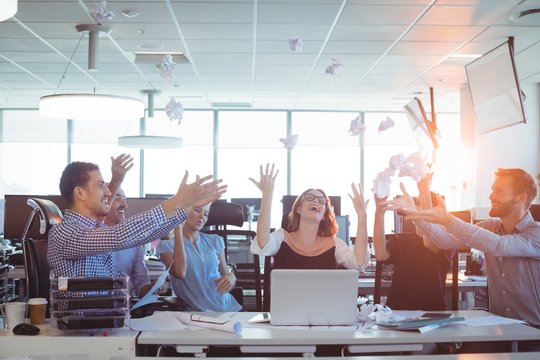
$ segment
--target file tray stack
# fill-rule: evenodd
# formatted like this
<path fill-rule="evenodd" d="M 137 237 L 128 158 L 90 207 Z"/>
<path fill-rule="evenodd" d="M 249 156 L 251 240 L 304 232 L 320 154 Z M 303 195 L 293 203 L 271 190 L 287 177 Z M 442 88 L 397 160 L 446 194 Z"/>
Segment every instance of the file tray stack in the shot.
<path fill-rule="evenodd" d="M 111 328 L 123 327 L 126 320 L 129 316 L 129 306 L 128 277 L 96 278 L 87 278 L 61 277 L 51 279 L 51 317 L 53 322 L 59 330 L 77 330 Z"/>

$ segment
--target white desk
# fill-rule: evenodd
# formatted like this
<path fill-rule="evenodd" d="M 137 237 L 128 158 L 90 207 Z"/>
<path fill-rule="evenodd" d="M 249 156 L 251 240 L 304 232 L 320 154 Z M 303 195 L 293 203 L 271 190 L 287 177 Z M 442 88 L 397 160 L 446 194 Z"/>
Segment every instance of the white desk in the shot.
<path fill-rule="evenodd" d="M 4 329 L 0 329 L 0 358 L 7 357 L 14 357 L 44 355 L 51 356 L 54 360 L 55 356 L 77 359 L 81 357 L 85 357 L 90 360 L 103 360 L 118 356 L 127 358 L 135 357 L 135 349 L 137 332 L 133 331 L 126 327 L 106 330 L 105 334 L 103 330 L 97 330 L 93 332 L 80 332 L 60 331 L 51 325 L 50 320 L 47 320 L 45 324 L 37 326 L 41 329 L 39 334 L 35 336 L 30 336 L 14 335 L 10 332 Z"/>
<path fill-rule="evenodd" d="M 143 331 L 137 340 L 138 344 L 145 345 L 200 346 L 210 346 L 214 345 L 276 347 L 290 346 L 307 347 L 317 345 L 353 345 L 368 346 L 372 348 L 379 346 L 379 351 L 387 351 L 389 345 L 409 345 L 444 342 L 508 341 L 529 340 L 540 340 L 540 330 L 520 324 L 484 327 L 477 327 L 455 324 L 449 324 L 443 327 L 422 334 L 413 332 L 382 330 L 365 330 L 359 331 L 337 330 L 297 330 L 280 327 L 273 328 L 269 326 L 257 328 L 245 327 L 241 334 L 235 334 L 205 329 L 194 331 Z M 470 318 L 490 315 L 483 311 L 457 311 L 455 315 Z M 235 313 L 236 318 L 244 323 L 256 313 Z"/>
<path fill-rule="evenodd" d="M 345 358 L 348 360 L 426 360 L 496 360 L 536 360 L 540 359 L 540 353 L 536 352 L 532 353 L 510 353 L 476 354 L 465 354 L 443 355 L 408 355 L 404 357 L 402 356 L 353 356 Z M 299 357 L 242 357 L 241 360 L 299 360 Z M 157 359 L 154 357 L 137 357 L 133 358 L 116 358 L 113 360 L 146 360 Z M 324 360 L 343 360 L 343 357 L 324 357 Z M 221 357 L 220 360 L 238 360 L 238 358 L 225 357 Z M 39 358 L 34 360 L 43 360 Z M 172 360 L 176 358 L 168 358 Z"/>

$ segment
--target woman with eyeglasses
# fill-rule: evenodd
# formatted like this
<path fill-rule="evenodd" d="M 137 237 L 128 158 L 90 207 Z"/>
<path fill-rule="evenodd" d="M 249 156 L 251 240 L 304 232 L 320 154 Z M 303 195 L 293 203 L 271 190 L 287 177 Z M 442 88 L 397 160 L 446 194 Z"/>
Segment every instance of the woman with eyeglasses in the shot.
<path fill-rule="evenodd" d="M 274 165 L 267 164 L 266 167 L 260 166 L 260 181 L 249 178 L 262 192 L 261 206 L 257 226 L 257 234 L 251 245 L 251 252 L 255 254 L 274 257 L 274 263 L 273 268 L 290 269 L 332 269 L 340 267 L 350 269 L 363 269 L 369 264 L 369 257 L 367 246 L 366 205 L 361 187 L 352 184 L 353 196 L 349 195 L 353 203 L 358 216 L 358 223 L 356 239 L 354 250 L 341 239 L 337 238 L 338 228 L 329 198 L 321 189 L 309 189 L 303 192 L 296 200 L 288 217 L 287 229 L 278 229 L 270 234 L 271 206 L 275 180 L 279 172 Z"/>

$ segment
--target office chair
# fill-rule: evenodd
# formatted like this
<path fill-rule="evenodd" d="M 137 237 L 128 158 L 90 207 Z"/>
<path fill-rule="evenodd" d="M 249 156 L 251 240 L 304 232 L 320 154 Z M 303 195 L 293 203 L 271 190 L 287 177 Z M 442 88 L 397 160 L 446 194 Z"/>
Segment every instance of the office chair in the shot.
<path fill-rule="evenodd" d="M 51 227 L 61 222 L 64 217 L 56 204 L 49 200 L 36 198 L 28 198 L 27 203 L 32 209 L 27 221 L 22 237 L 24 260 L 26 279 L 26 299 L 37 297 L 49 299 L 50 285 L 50 271 L 47 259 L 47 255 L 48 245 L 47 241 L 48 233 Z M 27 238 L 29 230 L 37 213 L 39 220 L 39 228 L 40 238 L 33 239 Z"/>
<path fill-rule="evenodd" d="M 205 233 L 218 235 L 223 238 L 225 247 L 225 253 L 227 261 L 229 262 L 228 249 L 228 244 L 232 237 L 249 246 L 256 234 L 254 231 L 228 228 L 228 226 L 242 227 L 244 223 L 244 214 L 243 207 L 237 204 L 225 202 L 213 202 L 210 208 L 209 214 L 205 229 L 201 231 Z M 252 255 L 252 262 L 240 262 L 229 264 L 234 270 L 237 281 L 236 285 L 240 290 L 233 289 L 231 292 L 239 302 L 245 300 L 244 291 L 250 289 L 255 291 L 255 295 L 256 311 L 262 311 L 262 283 L 261 279 L 259 259 L 257 255 Z M 214 229 L 207 229 L 207 227 L 214 227 Z"/>
<path fill-rule="evenodd" d="M 403 244 L 395 247 L 403 252 L 406 247 L 409 252 L 408 258 L 410 256 L 410 251 L 416 253 L 420 247 L 423 247 L 420 240 L 415 233 L 400 233 L 398 234 L 387 234 L 385 239 L 395 238 L 393 240 Z M 452 276 L 451 309 L 456 310 L 458 309 L 459 290 L 458 287 L 458 253 L 457 251 L 452 255 L 451 264 Z M 382 281 L 386 275 L 387 276 L 385 263 L 377 260 L 375 268 L 374 301 L 374 303 L 380 303 L 382 294 Z M 404 273 L 400 271 L 400 273 L 397 278 L 394 273 L 391 280 L 403 281 L 404 277 Z M 443 308 L 439 309 L 431 309 L 434 310 L 446 310 Z M 400 254 L 397 251 L 396 254 Z M 393 300 L 396 301 L 397 298 Z"/>

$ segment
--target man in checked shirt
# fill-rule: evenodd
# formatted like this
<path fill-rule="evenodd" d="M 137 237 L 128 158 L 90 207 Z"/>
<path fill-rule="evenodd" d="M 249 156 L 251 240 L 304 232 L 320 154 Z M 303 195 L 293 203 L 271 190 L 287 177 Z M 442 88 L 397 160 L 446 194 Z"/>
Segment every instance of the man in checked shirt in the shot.
<path fill-rule="evenodd" d="M 106 226 L 99 220 L 108 214 L 111 200 L 111 192 L 107 186 L 97 165 L 86 162 L 73 162 L 64 169 L 60 181 L 60 191 L 70 207 L 64 211 L 64 218 L 61 223 L 52 227 L 48 237 L 48 262 L 54 277 L 109 277 L 114 276 L 112 257 L 112 252 L 118 250 L 145 244 L 163 236 L 186 219 L 187 215 L 184 209 L 190 206 L 203 206 L 220 198 L 226 191 L 227 186 L 222 184 L 222 180 L 211 180 L 212 176 L 199 177 L 192 183 L 188 183 L 188 171 L 184 176 L 176 194 L 151 210 L 135 215 L 114 226 Z M 114 194 L 120 185 L 126 170 L 120 175 L 114 172 L 114 159 L 113 162 L 113 177 L 110 183 Z M 125 162 L 131 158 L 128 154 L 119 160 Z"/>

